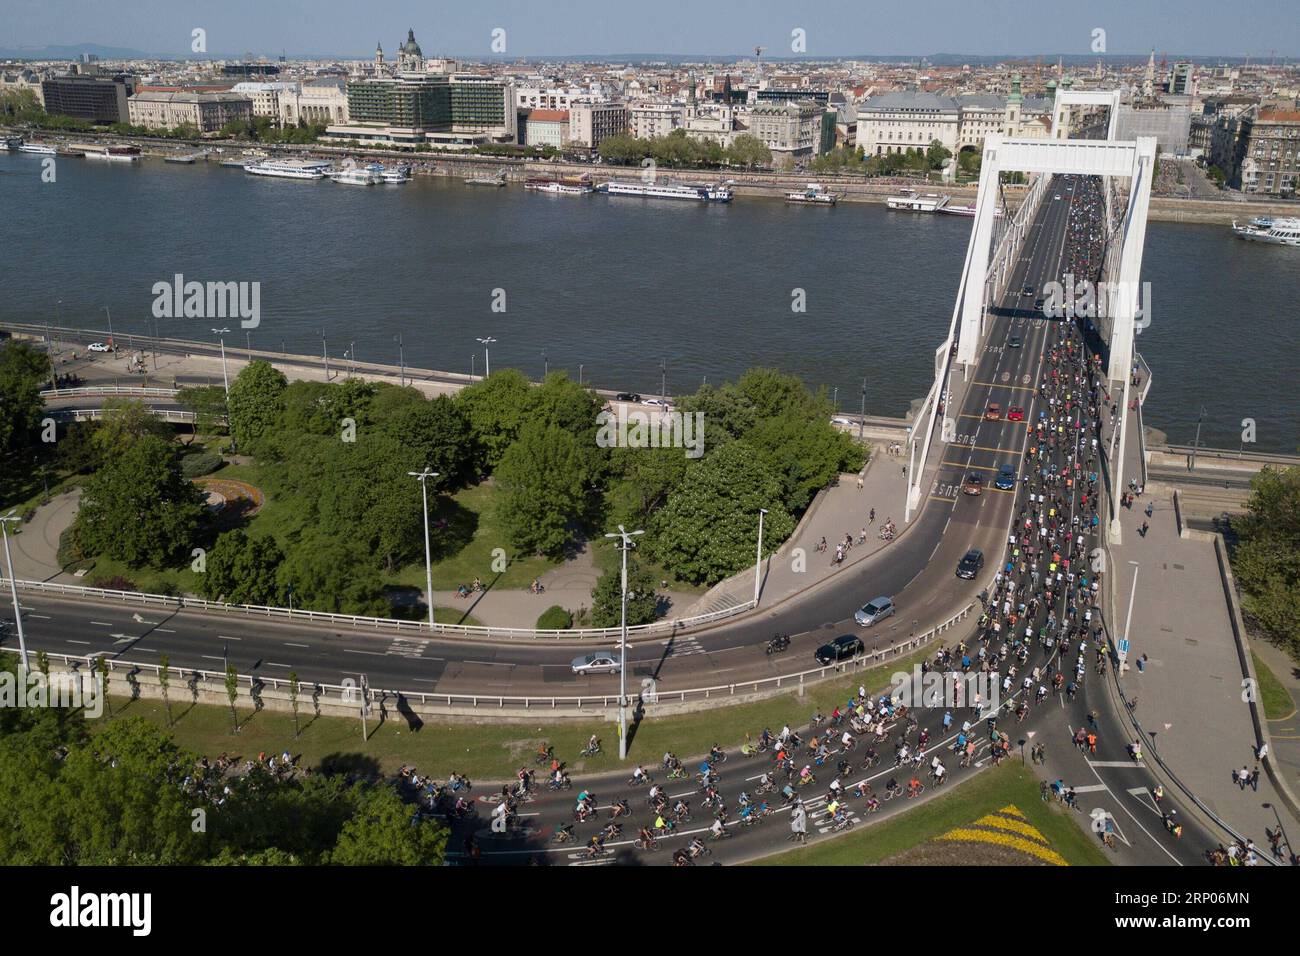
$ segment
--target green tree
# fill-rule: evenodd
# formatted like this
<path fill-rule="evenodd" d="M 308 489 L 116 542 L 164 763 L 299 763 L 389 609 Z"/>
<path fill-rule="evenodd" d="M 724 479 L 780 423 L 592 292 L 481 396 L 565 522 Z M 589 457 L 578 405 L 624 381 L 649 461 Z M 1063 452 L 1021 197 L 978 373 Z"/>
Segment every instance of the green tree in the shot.
<path fill-rule="evenodd" d="M 735 137 L 726 152 L 727 161 L 734 165 L 745 167 L 766 166 L 770 165 L 772 161 L 771 151 L 762 141 L 752 134 L 742 134 Z"/>
<path fill-rule="evenodd" d="M 422 466 L 439 473 L 438 486 L 444 489 L 456 489 L 464 486 L 474 477 L 473 438 L 469 421 L 462 406 L 446 395 L 440 395 L 430 401 L 420 396 L 418 402 L 404 405 L 390 415 L 381 415 L 373 408 L 378 426 L 385 433 L 414 451 L 416 461 Z"/>
<path fill-rule="evenodd" d="M 240 528 L 220 534 L 206 559 L 205 571 L 199 583 L 199 591 L 210 600 L 223 600 L 228 603 L 237 604 L 277 606 L 282 592 L 277 583 L 277 575 L 284 556 L 275 539 L 269 535 L 251 538 Z"/>
<path fill-rule="evenodd" d="M 343 826 L 336 845 L 329 855 L 329 862 L 335 865 L 358 866 L 438 866 L 444 862 L 448 834 L 445 828 L 429 820 L 412 821 L 412 810 L 389 788 L 377 788 L 366 793 L 353 815 Z"/>
<path fill-rule="evenodd" d="M 0 452 L 12 452 L 29 446 L 35 441 L 43 414 L 43 400 L 39 394 L 42 387 L 52 379 L 52 373 L 49 355 L 24 342 L 10 339 L 0 342 Z"/>
<path fill-rule="evenodd" d="M 253 450 L 258 442 L 275 427 L 283 410 L 284 394 L 287 384 L 285 376 L 265 361 L 258 360 L 251 363 L 242 370 L 231 385 L 227 401 L 231 434 L 242 449 Z"/>
<path fill-rule="evenodd" d="M 934 139 L 930 144 L 925 153 L 925 161 L 929 168 L 933 170 L 938 170 L 942 169 L 947 161 L 951 158 L 952 154 L 938 139 Z"/>
<path fill-rule="evenodd" d="M 476 449 L 476 464 L 481 474 L 489 473 L 499 464 L 507 449 L 515 439 L 524 420 L 524 409 L 530 388 L 528 380 L 517 370 L 507 368 L 464 389 L 458 394 L 457 401 L 467 414 Z"/>
<path fill-rule="evenodd" d="M 648 623 L 655 619 L 659 600 L 652 575 L 640 565 L 630 554 L 628 560 L 628 587 L 627 622 L 629 626 Z M 592 624 L 596 627 L 618 627 L 621 620 L 622 576 L 621 564 L 604 571 L 592 591 Z"/>
<path fill-rule="evenodd" d="M 369 557 L 354 544 L 315 533 L 295 544 L 280 569 L 279 578 L 282 590 L 292 585 L 297 606 L 334 613 L 378 616 L 389 612 L 390 606 L 384 595 L 382 583 Z"/>
<path fill-rule="evenodd" d="M 764 550 L 771 553 L 793 532 L 794 520 L 784 506 L 782 481 L 745 441 L 731 442 L 689 467 L 682 483 L 658 514 L 649 540 L 656 558 L 680 577 L 694 582 L 712 584 L 748 566 L 755 554 L 759 508 L 769 509 L 765 519 Z"/>
<path fill-rule="evenodd" d="M 178 404 L 195 415 L 194 434 L 213 434 L 226 427 L 227 408 L 225 390 L 220 386 L 198 386 L 184 388 L 179 391 L 176 398 Z"/>
<path fill-rule="evenodd" d="M 153 436 L 136 440 L 116 457 L 112 458 L 87 482 L 75 523 L 78 541 L 88 554 L 105 554 L 134 566 L 165 567 L 192 545 L 204 516 L 202 492 L 184 480 L 173 447 Z"/>
<path fill-rule="evenodd" d="M 1285 645 L 1293 655 L 1300 654 L 1300 465 L 1285 470 L 1263 469 L 1252 480 L 1252 493 L 1247 502 L 1247 514 L 1233 520 L 1233 529 L 1239 536 L 1232 557 L 1235 574 L 1244 593 L 1243 610 L 1268 634 Z"/>
<path fill-rule="evenodd" d="M 169 655 L 163 651 L 159 656 L 158 680 L 166 711 L 166 723 L 169 728 L 173 725 L 172 710 L 169 695 L 170 678 Z"/>
<path fill-rule="evenodd" d="M 236 705 L 238 693 L 238 676 L 233 665 L 227 660 L 225 667 L 224 683 L 232 716 L 232 734 L 238 734 L 240 729 Z"/>
<path fill-rule="evenodd" d="M 558 554 L 573 537 L 586 510 L 590 473 L 590 458 L 574 436 L 557 425 L 530 421 L 521 428 L 517 440 L 509 447 L 496 470 L 496 478 L 502 488 L 501 519 L 516 548 L 528 553 Z"/>

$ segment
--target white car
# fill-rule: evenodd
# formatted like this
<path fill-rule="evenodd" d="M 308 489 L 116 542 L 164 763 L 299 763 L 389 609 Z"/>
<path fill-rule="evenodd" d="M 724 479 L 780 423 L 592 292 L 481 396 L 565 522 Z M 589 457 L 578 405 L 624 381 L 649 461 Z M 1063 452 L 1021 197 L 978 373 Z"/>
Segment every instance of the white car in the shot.
<path fill-rule="evenodd" d="M 572 661 L 571 667 L 574 674 L 608 673 L 613 674 L 618 672 L 619 666 L 618 661 L 613 652 L 607 652 L 601 651 L 579 656 Z"/>
<path fill-rule="evenodd" d="M 660 407 L 667 409 L 671 407 L 670 402 L 664 399 L 651 398 L 643 400 L 642 404 L 649 406 Z"/>
<path fill-rule="evenodd" d="M 865 605 L 855 613 L 855 619 L 860 626 L 870 626 L 894 614 L 896 609 L 892 599 L 888 597 L 878 597 Z"/>
<path fill-rule="evenodd" d="M 832 424 L 844 426 L 850 426 L 855 424 L 852 420 L 842 417 L 832 417 Z"/>
<path fill-rule="evenodd" d="M 1061 200 L 1062 198 L 1063 197 L 1059 194 L 1054 195 L 1054 200 Z"/>
<path fill-rule="evenodd" d="M 106 353 L 111 351 L 110 347 L 106 344 L 102 342 L 95 342 L 87 346 L 88 351 L 95 352 L 101 352 Z"/>

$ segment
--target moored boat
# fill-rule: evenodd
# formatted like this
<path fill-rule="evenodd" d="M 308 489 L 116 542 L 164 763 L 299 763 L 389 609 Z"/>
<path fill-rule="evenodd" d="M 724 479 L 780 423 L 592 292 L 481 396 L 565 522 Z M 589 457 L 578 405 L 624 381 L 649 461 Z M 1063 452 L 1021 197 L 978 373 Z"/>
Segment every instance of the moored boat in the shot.
<path fill-rule="evenodd" d="M 1239 224 L 1234 220 L 1232 224 L 1233 234 L 1244 240 L 1300 247 L 1300 218 L 1292 217 L 1271 218 L 1267 217 L 1256 217 L 1247 224 Z"/>

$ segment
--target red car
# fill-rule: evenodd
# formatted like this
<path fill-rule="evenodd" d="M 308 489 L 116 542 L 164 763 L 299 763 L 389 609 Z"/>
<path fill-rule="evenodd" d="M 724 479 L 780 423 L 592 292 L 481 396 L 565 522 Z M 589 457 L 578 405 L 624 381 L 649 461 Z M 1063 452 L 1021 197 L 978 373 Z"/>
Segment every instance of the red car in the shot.
<path fill-rule="evenodd" d="M 1018 422 L 1024 420 L 1024 411 L 1023 407 L 1017 406 L 1012 406 L 1008 408 L 1006 417 L 1008 421 L 1013 421 Z"/>

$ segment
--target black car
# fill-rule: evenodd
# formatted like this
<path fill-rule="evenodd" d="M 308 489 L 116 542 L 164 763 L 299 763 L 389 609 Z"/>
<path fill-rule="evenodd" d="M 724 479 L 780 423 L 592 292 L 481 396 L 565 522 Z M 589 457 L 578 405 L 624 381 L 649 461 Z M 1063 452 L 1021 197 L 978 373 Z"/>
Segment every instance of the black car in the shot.
<path fill-rule="evenodd" d="M 972 548 L 961 559 L 956 570 L 957 577 L 970 580 L 974 579 L 984 564 L 984 557 L 981 550 Z"/>
<path fill-rule="evenodd" d="M 864 644 L 859 638 L 851 634 L 845 634 L 818 648 L 815 653 L 815 657 L 819 664 L 827 665 L 851 658 L 864 651 Z"/>
<path fill-rule="evenodd" d="M 615 396 L 616 400 L 622 402 L 637 403 L 641 402 L 641 395 L 636 393 L 619 393 Z"/>
<path fill-rule="evenodd" d="M 1008 342 L 1008 347 L 1014 349 L 1018 349 L 1022 347 L 1022 340 L 1020 336 L 1013 336 L 1015 335 L 1009 337 Z"/>

